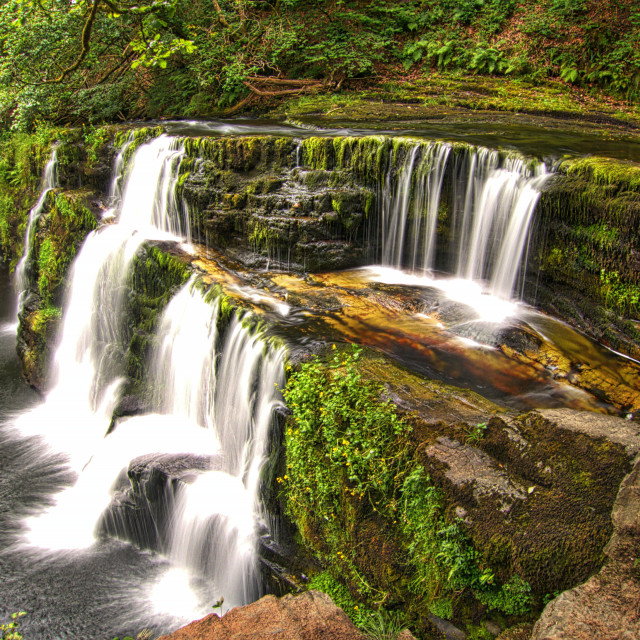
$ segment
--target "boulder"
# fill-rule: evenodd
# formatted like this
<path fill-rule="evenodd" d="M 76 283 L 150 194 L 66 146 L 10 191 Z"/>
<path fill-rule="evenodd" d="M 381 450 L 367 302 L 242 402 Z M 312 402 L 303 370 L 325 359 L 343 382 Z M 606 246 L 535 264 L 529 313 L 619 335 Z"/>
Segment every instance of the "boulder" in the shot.
<path fill-rule="evenodd" d="M 328 595 L 317 591 L 309 591 L 297 596 L 287 595 L 281 598 L 269 595 L 250 605 L 233 609 L 222 617 L 212 614 L 200 620 L 193 622 L 169 635 L 162 636 L 159 640 L 306 640 L 365 640 L 365 636 L 356 628 L 344 612 L 336 606 Z"/>
<path fill-rule="evenodd" d="M 564 593 L 548 604 L 534 628 L 530 640 L 637 640 L 640 636 L 640 460 L 636 461 L 633 471 L 624 479 L 613 508 L 612 517 L 614 533 L 604 550 L 608 560 L 602 570 L 584 583 Z"/>

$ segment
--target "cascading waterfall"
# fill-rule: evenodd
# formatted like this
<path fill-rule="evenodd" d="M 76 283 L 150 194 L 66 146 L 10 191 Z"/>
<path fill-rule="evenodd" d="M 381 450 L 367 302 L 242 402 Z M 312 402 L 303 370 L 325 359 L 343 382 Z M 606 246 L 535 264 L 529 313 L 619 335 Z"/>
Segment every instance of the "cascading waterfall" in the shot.
<path fill-rule="evenodd" d="M 188 283 L 167 306 L 158 330 L 161 342 L 153 362 L 153 382 L 161 388 L 160 403 L 163 412 L 181 416 L 206 428 L 218 446 L 213 470 L 200 474 L 194 482 L 183 487 L 178 494 L 169 534 L 169 555 L 175 563 L 206 577 L 230 605 L 248 603 L 261 595 L 256 552 L 256 528 L 260 517 L 259 494 L 260 471 L 266 458 L 269 431 L 274 409 L 281 401 L 280 390 L 283 383 L 283 349 L 268 347 L 260 331 L 253 332 L 243 326 L 241 319 L 233 316 L 222 337 L 217 334 L 218 304 L 207 304 L 195 287 Z"/>
<path fill-rule="evenodd" d="M 16 288 L 18 295 L 18 315 L 23 307 L 25 302 L 24 297 L 29 284 L 29 279 L 28 270 L 33 251 L 35 239 L 36 225 L 43 211 L 48 193 L 57 186 L 57 148 L 55 145 L 52 150 L 50 158 L 45 167 L 41 183 L 41 193 L 37 202 L 34 207 L 30 210 L 28 218 L 24 241 L 24 250 L 23 255 L 16 267 L 15 276 Z"/>
<path fill-rule="evenodd" d="M 118 222 L 102 226 L 87 237 L 70 271 L 70 284 L 64 309 L 60 342 L 54 356 L 51 377 L 53 384 L 43 405 L 20 417 L 19 424 L 23 431 L 39 433 L 42 421 L 52 426 L 43 434 L 53 447 L 66 453 L 70 458 L 70 465 L 80 472 L 101 441 L 109 426 L 113 410 L 119 399 L 124 357 L 120 339 L 123 300 L 130 266 L 138 249 L 145 240 L 154 237 L 167 237 L 172 202 L 165 184 L 171 180 L 170 170 L 178 153 L 173 139 L 162 136 L 140 147 L 132 159 L 121 201 L 115 208 L 120 214 Z M 46 547 L 50 538 L 45 527 L 33 523 L 38 532 L 31 537 L 32 542 Z M 60 495 L 59 501 L 73 503 L 80 514 L 85 509 L 80 498 L 76 500 Z M 71 538 L 61 543 L 74 545 Z M 158 222 L 163 233 L 154 226 L 154 221 Z M 55 547 L 61 541 L 49 541 Z"/>
<path fill-rule="evenodd" d="M 481 149 L 476 159 L 471 162 L 475 170 L 469 173 L 460 231 L 461 240 L 457 270 L 457 275 L 462 278 L 477 280 L 484 278 L 490 280 L 490 290 L 495 295 L 506 298 L 510 297 L 520 266 L 520 260 L 528 232 L 531 217 L 540 194 L 540 190 L 548 175 L 544 164 L 539 165 L 533 173 L 522 158 L 510 157 L 500 166 L 498 152 Z"/>
<path fill-rule="evenodd" d="M 182 216 L 180 207 L 175 194 L 175 189 L 179 176 L 179 167 L 184 155 L 184 147 L 178 138 L 162 135 L 137 149 L 124 189 L 118 224 L 125 227 L 149 234 L 151 238 L 158 237 L 158 231 L 164 231 L 174 237 L 184 238 L 189 242 L 191 238 L 188 216 Z"/>
<path fill-rule="evenodd" d="M 105 225 L 88 236 L 72 268 L 60 344 L 54 356 L 54 385 L 43 405 L 21 417 L 22 432 L 40 433 L 43 421 L 50 425 L 44 435 L 53 448 L 66 454 L 79 477 L 75 484 L 56 495 L 51 508 L 27 521 L 27 543 L 53 549 L 82 548 L 93 544 L 95 531 L 112 499 L 111 486 L 133 458 L 157 453 L 210 459 L 211 469 L 200 474 L 193 483 L 180 486 L 166 512 L 170 517 L 162 547 L 173 563 L 196 575 L 232 605 L 248 603 L 261 595 L 262 586 L 257 563 L 256 532 L 262 516 L 258 497 L 260 470 L 265 458 L 273 410 L 281 400 L 279 390 L 283 383 L 283 349 L 271 348 L 260 331 L 246 329 L 241 319 L 233 316 L 222 335 L 218 335 L 218 302 L 208 303 L 190 281 L 167 306 L 158 327 L 158 346 L 152 363 L 154 396 L 152 410 L 159 413 L 119 420 L 114 430 L 105 437 L 117 402 L 124 368 L 120 333 L 123 301 L 130 264 L 141 244 L 147 239 L 166 236 L 174 230 L 188 231 L 174 197 L 182 148 L 177 140 L 162 136 L 140 147 L 133 157 L 122 193 L 117 223 Z M 116 159 L 114 181 L 121 170 Z M 126 526 L 116 532 L 127 538 Z"/>
<path fill-rule="evenodd" d="M 444 247 L 444 252 L 458 257 L 450 269 L 460 278 L 471 280 L 490 280 L 490 293 L 503 298 L 510 298 L 518 274 L 531 219 L 543 185 L 549 175 L 543 163 L 531 169 L 521 157 L 511 156 L 502 159 L 499 152 L 483 148 L 466 151 L 453 169 L 454 179 L 451 208 L 452 232 L 451 247 Z M 381 192 L 382 263 L 396 268 L 409 267 L 416 271 L 428 272 L 435 268 L 437 261 L 436 237 L 442 190 L 452 147 L 446 143 L 415 144 L 409 147 L 399 168 L 393 169 L 397 151 L 392 151 L 392 160 Z"/>

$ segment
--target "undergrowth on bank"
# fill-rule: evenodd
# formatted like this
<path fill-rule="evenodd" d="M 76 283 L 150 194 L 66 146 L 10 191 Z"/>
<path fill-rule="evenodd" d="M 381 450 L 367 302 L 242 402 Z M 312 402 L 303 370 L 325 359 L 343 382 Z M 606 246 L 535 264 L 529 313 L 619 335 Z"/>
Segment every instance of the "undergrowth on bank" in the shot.
<path fill-rule="evenodd" d="M 0 640 L 22 640 L 23 637 L 19 631 L 19 618 L 26 615 L 25 610 L 11 614 L 11 621 L 9 622 L 0 624 Z"/>
<path fill-rule="evenodd" d="M 144 0 L 134 6 L 82 1 L 63 6 L 58 0 L 6 3 L 0 7 L 0 22 L 4 36 L 0 64 L 0 129 L 33 130 L 42 119 L 57 124 L 92 124 L 152 116 L 209 116 L 231 107 L 260 107 L 283 96 L 323 93 L 381 85 L 406 73 L 408 79 L 427 78 L 434 71 L 488 76 L 524 78 L 536 83 L 552 78 L 562 84 L 637 102 L 640 98 L 640 12 L 636 0 L 384 0 L 223 0 L 213 3 Z M 89 130 L 89 137 L 94 140 L 98 130 Z"/>
<path fill-rule="evenodd" d="M 414 456 L 410 424 L 399 417 L 393 403 L 382 399 L 383 387 L 365 378 L 360 368 L 361 348 L 335 350 L 326 362 L 315 356 L 290 374 L 284 394 L 292 415 L 285 432 L 287 461 L 286 474 L 278 479 L 286 495 L 288 513 L 297 525 L 305 543 L 310 546 L 338 580 L 347 585 L 356 597 L 375 607 L 383 605 L 391 596 L 392 587 L 375 578 L 379 573 L 372 564 L 401 562 L 402 597 L 415 597 L 440 616 L 451 618 L 456 597 L 464 590 L 470 591 L 489 608 L 511 615 L 527 612 L 532 604 L 529 584 L 515 576 L 504 586 L 498 585 L 491 570 L 473 547 L 458 521 L 449 521 L 445 516 L 442 496 Z M 363 558 L 358 551 L 357 537 L 364 522 L 372 522 L 401 543 L 403 559 Z"/>

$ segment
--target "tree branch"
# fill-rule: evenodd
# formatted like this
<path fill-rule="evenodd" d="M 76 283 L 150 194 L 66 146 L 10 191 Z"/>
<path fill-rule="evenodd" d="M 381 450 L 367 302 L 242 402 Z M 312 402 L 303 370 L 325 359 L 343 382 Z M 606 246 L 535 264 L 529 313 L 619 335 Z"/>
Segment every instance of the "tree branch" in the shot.
<path fill-rule="evenodd" d="M 64 69 L 63 70 L 58 78 L 53 81 L 55 83 L 59 83 L 70 73 L 76 70 L 83 61 L 89 51 L 91 33 L 98 9 L 101 0 L 94 0 L 90 13 L 85 22 L 83 29 L 81 38 L 82 46 L 81 52 L 75 62 L 70 66 Z"/>
<path fill-rule="evenodd" d="M 224 15 L 219 3 L 218 0 L 211 0 L 218 17 L 218 20 L 223 27 L 228 28 L 231 26 Z"/>
<path fill-rule="evenodd" d="M 292 89 L 270 90 L 262 90 L 255 87 L 245 80 L 243 84 L 252 91 L 255 95 L 262 96 L 266 96 L 270 97 L 283 95 L 303 93 L 311 93 L 321 89 L 323 85 L 319 84 L 312 86 L 305 86 Z"/>

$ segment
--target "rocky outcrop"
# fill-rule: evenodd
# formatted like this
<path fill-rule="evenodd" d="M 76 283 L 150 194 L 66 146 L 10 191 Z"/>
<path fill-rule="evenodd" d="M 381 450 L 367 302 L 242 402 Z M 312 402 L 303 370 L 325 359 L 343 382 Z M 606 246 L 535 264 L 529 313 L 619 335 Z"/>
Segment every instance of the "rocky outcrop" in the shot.
<path fill-rule="evenodd" d="M 366 255 L 365 238 L 372 213 L 373 193 L 346 171 L 313 170 L 297 166 L 298 155 L 297 142 L 289 138 L 238 138 L 189 140 L 186 145 L 188 157 L 182 164 L 179 191 L 190 211 L 197 212 L 192 221 L 193 234 L 204 242 L 224 251 L 228 256 L 249 267 L 265 267 L 304 271 L 335 270 L 362 264 Z"/>
<path fill-rule="evenodd" d="M 133 459 L 125 473 L 121 474 L 112 491 L 112 501 L 103 514 L 98 530 L 105 534 L 129 541 L 140 547 L 160 551 L 167 551 L 170 540 L 169 528 L 177 499 L 182 485 L 193 482 L 199 473 L 213 469 L 220 466 L 214 458 L 201 456 L 168 454 L 152 454 Z"/>
<path fill-rule="evenodd" d="M 623 481 L 612 512 L 614 533 L 604 550 L 607 558 L 604 568 L 597 574 L 579 586 L 563 593 L 547 606 L 533 629 L 531 640 L 636 640 L 640 635 L 640 459 L 633 470 Z"/>
<path fill-rule="evenodd" d="M 449 511 L 461 519 L 475 546 L 503 579 L 514 573 L 530 583 L 535 592 L 542 595 L 567 588 L 585 579 L 600 567 L 603 559 L 602 551 L 611 534 L 611 513 L 621 481 L 640 445 L 640 428 L 634 423 L 607 415 L 563 409 L 530 412 L 516 417 L 506 415 L 493 417 L 485 427 L 475 429 L 462 425 L 421 427 L 418 437 L 434 443 L 422 448 L 420 456 L 432 479 L 445 493 Z"/>
<path fill-rule="evenodd" d="M 342 610 L 336 606 L 328 595 L 317 591 L 310 591 L 297 596 L 288 595 L 279 599 L 274 596 L 266 596 L 253 604 L 233 609 L 222 617 L 212 614 L 198 621 L 193 622 L 169 635 L 162 636 L 157 640 L 255 640 L 267 638 L 275 640 L 365 640 L 366 636 L 357 629 Z"/>

